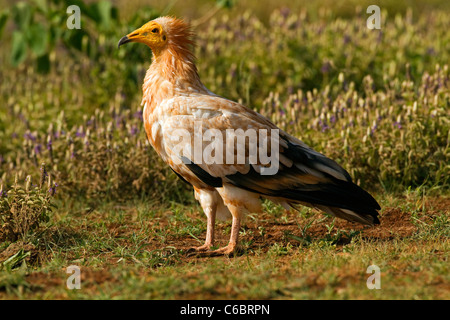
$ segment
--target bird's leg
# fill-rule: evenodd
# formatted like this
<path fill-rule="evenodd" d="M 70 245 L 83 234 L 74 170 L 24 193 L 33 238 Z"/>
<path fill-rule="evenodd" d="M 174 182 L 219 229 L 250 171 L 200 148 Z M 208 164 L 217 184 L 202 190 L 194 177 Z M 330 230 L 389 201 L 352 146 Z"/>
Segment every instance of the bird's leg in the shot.
<path fill-rule="evenodd" d="M 215 219 L 216 215 L 215 209 L 211 208 L 206 208 L 208 209 L 204 210 L 207 217 L 207 227 L 206 238 L 205 242 L 202 246 L 196 247 L 191 248 L 196 251 L 208 251 L 214 244 L 215 223 Z"/>
<path fill-rule="evenodd" d="M 190 251 L 209 251 L 214 244 L 214 233 L 217 204 L 218 199 L 220 199 L 216 191 L 207 190 L 196 188 L 194 186 L 195 193 L 195 197 L 200 203 L 204 212 L 207 217 L 207 230 L 205 243 L 202 246 L 190 248 Z"/>
<path fill-rule="evenodd" d="M 240 228 L 240 224 L 241 216 L 237 214 L 233 214 L 232 223 L 231 233 L 229 242 L 227 246 L 218 249 L 211 252 L 212 255 L 229 255 L 233 253 L 235 251 L 238 241 L 239 232 Z"/>

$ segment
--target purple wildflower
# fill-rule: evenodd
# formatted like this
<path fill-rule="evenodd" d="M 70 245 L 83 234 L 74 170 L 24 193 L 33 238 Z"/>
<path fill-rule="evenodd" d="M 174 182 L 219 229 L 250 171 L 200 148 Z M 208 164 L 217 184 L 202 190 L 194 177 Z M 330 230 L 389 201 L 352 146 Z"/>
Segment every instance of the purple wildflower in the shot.
<path fill-rule="evenodd" d="M 57 138 L 61 137 L 61 136 L 65 135 L 65 131 L 63 130 L 55 132 L 54 137 Z"/>
<path fill-rule="evenodd" d="M 42 166 L 41 169 L 42 172 L 44 177 L 47 177 L 48 175 L 47 170 L 46 172 L 45 166 Z"/>
<path fill-rule="evenodd" d="M 290 9 L 287 7 L 282 7 L 280 10 L 280 12 L 281 16 L 285 19 L 289 16 L 290 12 Z"/>
<path fill-rule="evenodd" d="M 345 36 L 344 34 L 343 43 L 345 44 L 349 44 L 347 43 L 351 42 L 351 38 L 350 36 L 346 34 Z"/>
<path fill-rule="evenodd" d="M 138 119 L 143 120 L 142 111 L 138 111 L 134 113 L 133 116 L 133 117 Z"/>
<path fill-rule="evenodd" d="M 48 191 L 53 197 L 56 193 L 56 189 L 58 186 L 57 182 L 56 184 L 55 182 L 52 187 L 51 186 Z"/>
<path fill-rule="evenodd" d="M 319 120 L 319 124 L 321 128 L 321 132 L 324 132 L 328 130 L 329 128 L 329 127 L 327 123 L 321 120 Z"/>
<path fill-rule="evenodd" d="M 35 144 L 34 151 L 36 155 L 40 154 L 42 150 L 42 146 L 41 144 L 37 144 L 36 146 Z"/>
<path fill-rule="evenodd" d="M 138 134 L 139 130 L 137 126 L 135 125 L 133 125 L 130 129 L 130 134 L 134 136 L 134 135 Z"/>
<path fill-rule="evenodd" d="M 436 55 L 436 52 L 434 48 L 432 47 L 427 48 L 427 52 L 426 50 L 427 55 L 434 56 Z"/>
<path fill-rule="evenodd" d="M 31 133 L 30 132 L 26 132 L 24 135 L 24 137 L 25 139 L 33 141 L 33 142 L 36 141 L 36 136 L 35 136 Z"/>
<path fill-rule="evenodd" d="M 376 123 L 371 129 L 371 134 L 375 134 L 374 133 L 378 127 L 378 126 Z"/>
<path fill-rule="evenodd" d="M 232 67 L 234 68 L 231 68 L 230 72 L 230 76 L 233 78 L 235 78 L 237 75 L 237 71 L 236 67 Z"/>
<path fill-rule="evenodd" d="M 330 118 L 330 122 L 333 123 L 337 122 L 336 121 L 336 116 L 334 115 L 333 114 Z"/>
<path fill-rule="evenodd" d="M 331 69 L 331 64 L 327 61 L 324 63 L 323 64 L 321 68 L 321 72 L 325 74 L 325 73 L 329 73 Z"/>
<path fill-rule="evenodd" d="M 383 38 L 383 33 L 380 29 L 377 37 L 377 43 L 381 43 L 381 42 Z"/>
<path fill-rule="evenodd" d="M 395 121 L 393 124 L 393 126 L 399 128 L 397 129 L 402 129 L 402 126 L 400 122 Z"/>
<path fill-rule="evenodd" d="M 115 116 L 114 119 L 115 117 L 116 127 L 119 128 L 120 128 L 124 121 L 124 120 L 123 116 L 119 115 L 121 116 Z"/>
<path fill-rule="evenodd" d="M 288 90 L 287 88 L 288 94 L 292 95 L 290 94 L 293 94 L 294 90 L 293 86 L 288 86 Z"/>
<path fill-rule="evenodd" d="M 77 130 L 75 134 L 78 138 L 79 137 L 84 138 L 85 137 L 85 133 L 81 131 Z"/>

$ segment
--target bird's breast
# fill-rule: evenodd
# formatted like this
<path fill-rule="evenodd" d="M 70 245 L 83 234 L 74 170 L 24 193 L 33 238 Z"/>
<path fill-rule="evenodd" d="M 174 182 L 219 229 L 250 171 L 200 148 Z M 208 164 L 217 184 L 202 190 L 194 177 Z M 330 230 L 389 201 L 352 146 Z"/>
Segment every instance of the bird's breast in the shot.
<path fill-rule="evenodd" d="M 161 121 L 164 120 L 159 118 L 157 112 L 155 112 L 155 108 L 150 107 L 148 101 L 144 105 L 143 115 L 143 119 L 145 131 L 149 142 L 158 154 L 158 155 L 163 156 L 163 147 L 162 143 L 163 135 L 161 128 Z"/>

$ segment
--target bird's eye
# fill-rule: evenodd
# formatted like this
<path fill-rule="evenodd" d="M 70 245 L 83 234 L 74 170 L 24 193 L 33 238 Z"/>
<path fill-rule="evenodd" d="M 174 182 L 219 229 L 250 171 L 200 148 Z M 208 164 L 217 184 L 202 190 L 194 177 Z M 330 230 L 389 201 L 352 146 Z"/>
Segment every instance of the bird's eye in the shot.
<path fill-rule="evenodd" d="M 155 28 L 150 31 L 153 33 L 158 33 L 158 29 L 156 28 Z"/>

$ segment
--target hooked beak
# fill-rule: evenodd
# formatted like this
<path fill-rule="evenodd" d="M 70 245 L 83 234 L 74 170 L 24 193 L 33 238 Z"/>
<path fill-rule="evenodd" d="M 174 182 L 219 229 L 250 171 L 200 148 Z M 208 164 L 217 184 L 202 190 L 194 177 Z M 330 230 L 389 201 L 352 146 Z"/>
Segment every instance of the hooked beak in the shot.
<path fill-rule="evenodd" d="M 141 36 L 141 28 L 139 28 L 125 36 L 120 39 L 118 43 L 118 48 L 122 45 L 127 43 L 130 42 L 143 42 L 141 41 L 145 38 Z"/>
<path fill-rule="evenodd" d="M 124 44 L 133 41 L 129 38 L 127 37 L 129 36 L 125 36 L 121 38 L 118 43 L 118 48 L 122 45 Z"/>

